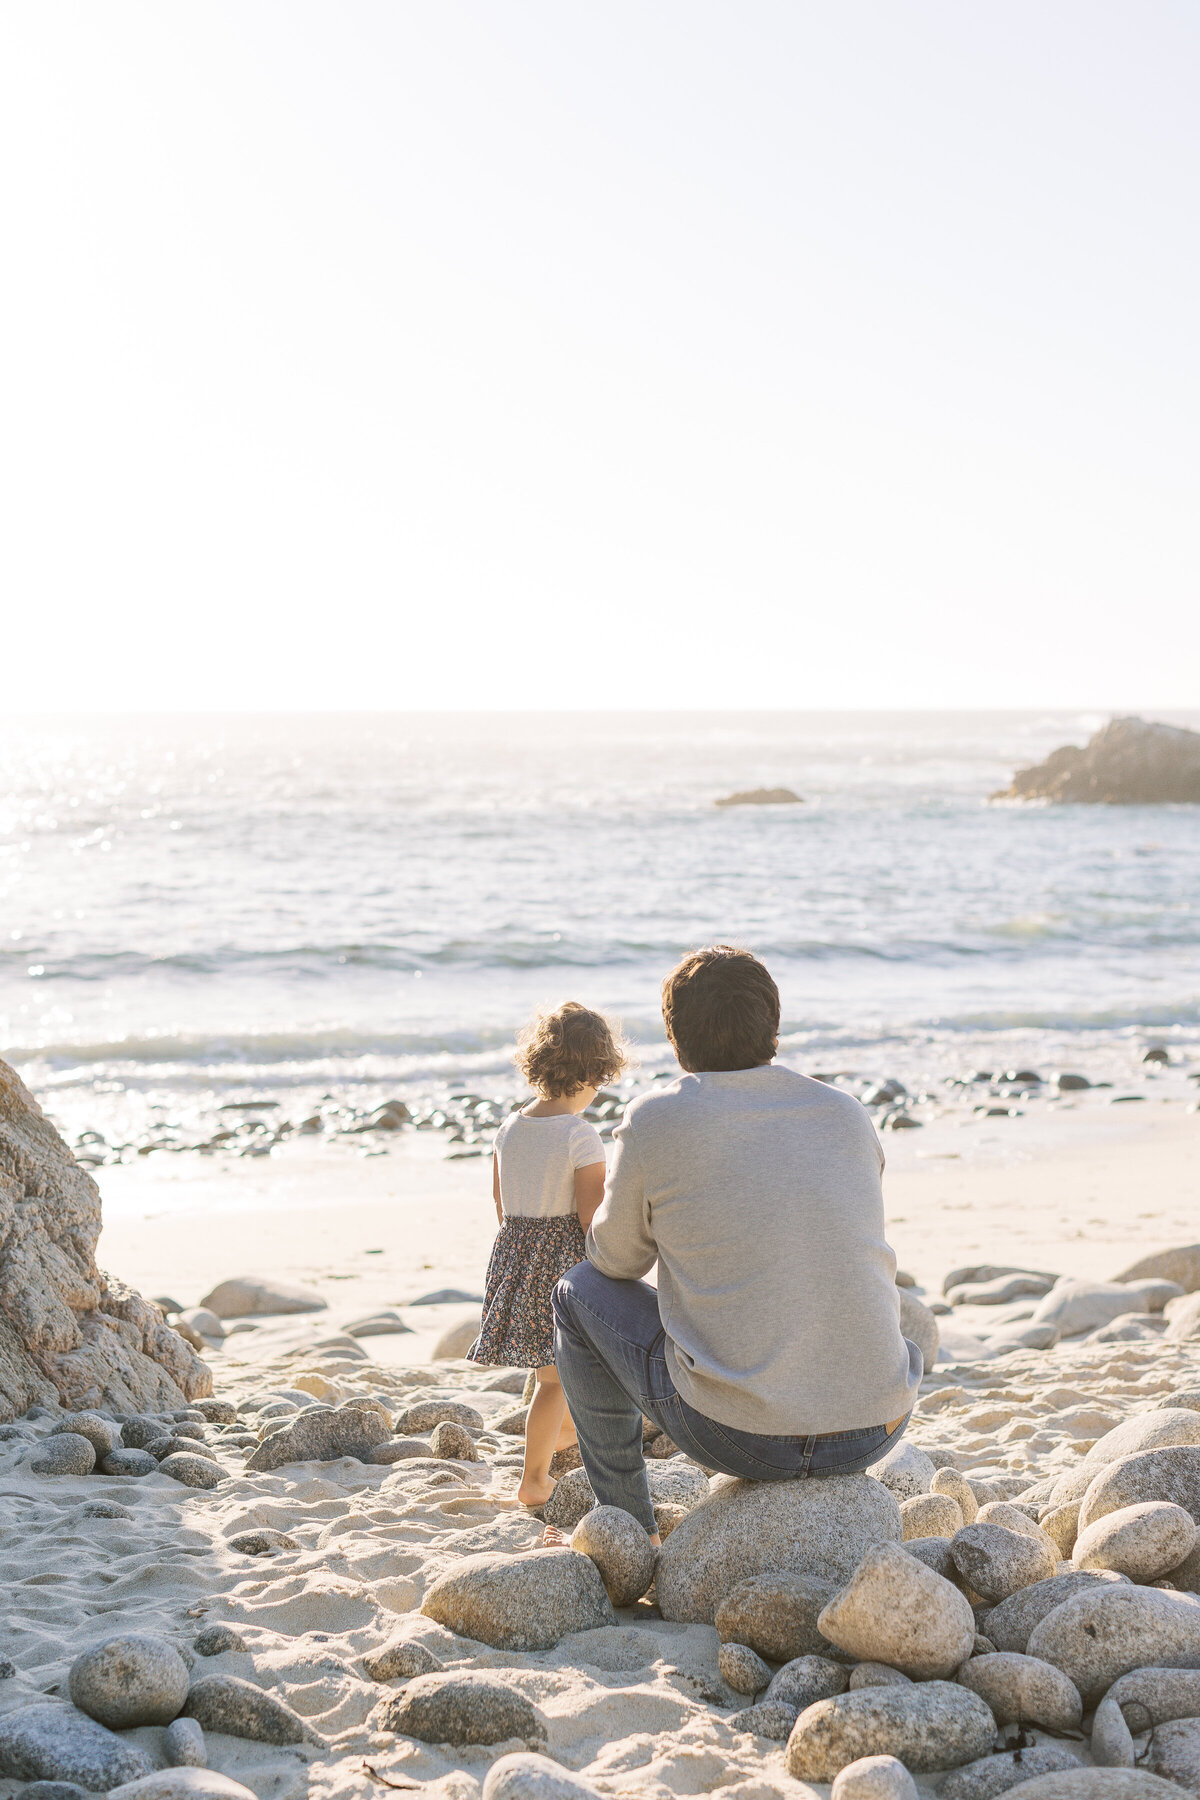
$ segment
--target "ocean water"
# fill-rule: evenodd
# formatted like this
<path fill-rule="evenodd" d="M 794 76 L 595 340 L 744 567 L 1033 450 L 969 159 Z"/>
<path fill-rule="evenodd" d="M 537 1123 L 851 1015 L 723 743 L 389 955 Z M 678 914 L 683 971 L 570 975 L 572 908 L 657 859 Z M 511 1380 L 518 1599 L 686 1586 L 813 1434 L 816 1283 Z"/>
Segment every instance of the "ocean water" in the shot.
<path fill-rule="evenodd" d="M 1147 1037 L 1200 1046 L 1200 809 L 989 805 L 1014 768 L 1095 730 L 1102 715 L 1046 714 L 373 715 L 10 720 L 0 727 L 0 1051 L 58 1112 L 282 1090 L 374 1094 L 504 1078 L 513 1031 L 536 1004 L 571 996 L 619 1014 L 650 1069 L 668 1065 L 656 1003 L 660 978 L 685 948 L 717 939 L 749 945 L 768 960 L 783 993 L 785 1054 L 800 1067 L 952 1069 L 986 1058 L 1132 1059 Z M 755 785 L 788 785 L 805 797 L 800 807 L 716 809 L 716 796 Z"/>

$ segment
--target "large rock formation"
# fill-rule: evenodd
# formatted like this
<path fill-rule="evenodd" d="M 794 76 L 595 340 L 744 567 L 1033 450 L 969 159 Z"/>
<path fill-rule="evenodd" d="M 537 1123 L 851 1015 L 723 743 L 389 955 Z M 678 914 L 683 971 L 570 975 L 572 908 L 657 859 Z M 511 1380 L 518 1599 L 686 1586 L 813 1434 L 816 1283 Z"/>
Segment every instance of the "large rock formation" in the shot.
<path fill-rule="evenodd" d="M 0 1420 L 10 1420 L 35 1403 L 128 1412 L 177 1406 L 213 1391 L 210 1370 L 139 1294 L 98 1270 L 94 1255 L 101 1228 L 100 1193 L 14 1072 L 0 1060 Z"/>
<path fill-rule="evenodd" d="M 1053 752 L 1042 764 L 1017 771 L 1009 788 L 992 795 L 992 799 L 1046 799 L 1058 802 L 1108 803 L 1113 804 L 1200 803 L 1200 733 L 1135 717 L 1114 718 L 1090 739 L 1085 747 L 1065 746 Z"/>
<path fill-rule="evenodd" d="M 714 805 L 718 807 L 757 805 L 803 804 L 803 798 L 786 787 L 762 788 L 739 791 L 715 800 Z"/>

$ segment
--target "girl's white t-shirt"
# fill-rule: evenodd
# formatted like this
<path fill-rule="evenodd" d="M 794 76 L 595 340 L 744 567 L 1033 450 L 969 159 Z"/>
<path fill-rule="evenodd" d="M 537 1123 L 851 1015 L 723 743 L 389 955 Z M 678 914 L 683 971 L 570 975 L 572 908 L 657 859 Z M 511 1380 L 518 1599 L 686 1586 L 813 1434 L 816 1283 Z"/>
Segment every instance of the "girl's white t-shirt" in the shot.
<path fill-rule="evenodd" d="M 604 1144 L 593 1124 L 576 1114 L 559 1114 L 532 1118 L 518 1112 L 510 1114 L 499 1128 L 493 1145 L 498 1162 L 502 1211 L 505 1216 L 542 1217 L 568 1216 L 575 1213 L 574 1176 L 577 1169 L 606 1161 Z"/>

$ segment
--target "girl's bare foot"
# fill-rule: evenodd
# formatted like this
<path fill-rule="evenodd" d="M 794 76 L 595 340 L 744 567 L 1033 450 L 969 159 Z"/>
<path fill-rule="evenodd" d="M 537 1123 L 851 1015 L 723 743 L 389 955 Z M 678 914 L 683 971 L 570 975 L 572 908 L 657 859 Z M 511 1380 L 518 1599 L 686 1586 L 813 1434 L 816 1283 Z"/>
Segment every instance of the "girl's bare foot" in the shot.
<path fill-rule="evenodd" d="M 542 1535 L 541 1542 L 542 1547 L 566 1547 L 567 1541 L 563 1532 L 558 1528 L 552 1525 L 547 1525 Z"/>
<path fill-rule="evenodd" d="M 530 1507 L 541 1507 L 548 1501 L 554 1491 L 556 1484 L 548 1475 L 540 1478 L 523 1476 L 517 1491 L 517 1498 L 524 1505 Z"/>

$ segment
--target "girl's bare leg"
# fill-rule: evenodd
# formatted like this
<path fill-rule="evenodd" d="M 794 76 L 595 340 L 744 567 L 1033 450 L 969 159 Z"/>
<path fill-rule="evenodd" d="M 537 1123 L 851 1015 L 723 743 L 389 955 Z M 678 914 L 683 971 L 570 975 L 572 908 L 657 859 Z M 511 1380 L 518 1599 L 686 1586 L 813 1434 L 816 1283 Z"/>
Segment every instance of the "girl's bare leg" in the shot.
<path fill-rule="evenodd" d="M 537 1370 L 537 1383 L 527 1416 L 523 1473 L 518 1489 L 518 1499 L 527 1506 L 541 1506 L 550 1497 L 555 1485 L 549 1473 L 550 1461 L 558 1444 L 566 1410 L 566 1400 L 555 1368 L 551 1366 Z"/>

